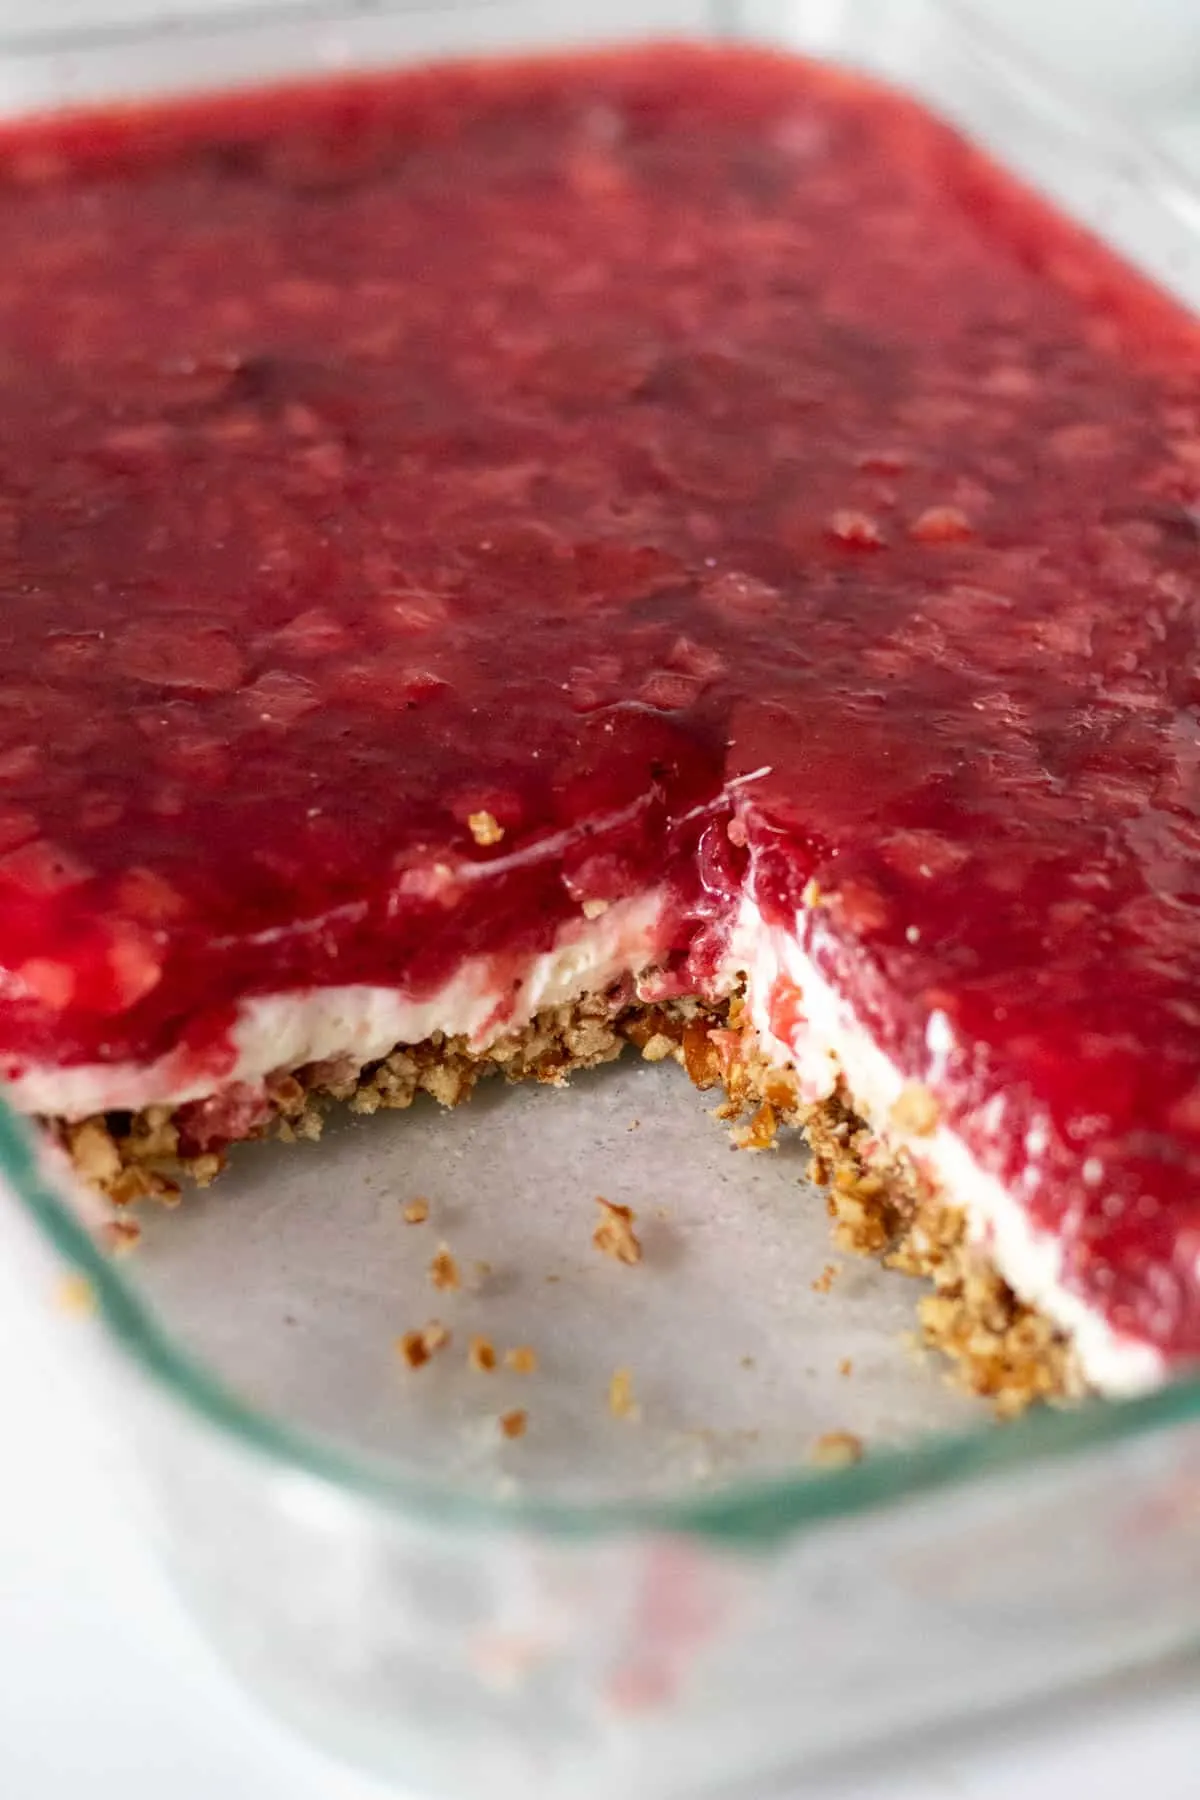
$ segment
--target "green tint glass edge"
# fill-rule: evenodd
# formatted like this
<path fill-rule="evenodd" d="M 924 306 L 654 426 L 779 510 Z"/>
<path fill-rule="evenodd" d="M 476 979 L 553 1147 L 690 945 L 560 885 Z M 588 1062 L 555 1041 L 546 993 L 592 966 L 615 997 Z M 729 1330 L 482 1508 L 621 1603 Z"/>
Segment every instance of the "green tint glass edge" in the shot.
<path fill-rule="evenodd" d="M 990 1422 L 965 1433 L 933 1435 L 907 1448 L 888 1448 L 845 1470 L 799 1470 L 706 1493 L 590 1503 L 481 1496 L 360 1457 L 257 1411 L 173 1340 L 40 1168 L 34 1130 L 0 1098 L 0 1180 L 7 1184 L 41 1235 L 68 1268 L 88 1281 L 101 1323 L 115 1347 L 168 1404 L 182 1405 L 198 1427 L 205 1427 L 282 1473 L 306 1475 L 359 1500 L 433 1526 L 491 1531 L 503 1528 L 571 1538 L 649 1532 L 698 1534 L 746 1550 L 765 1550 L 781 1538 L 810 1527 L 1004 1472 L 1015 1472 L 1200 1418 L 1200 1377 L 1185 1379 L 1133 1400 L 1086 1402 L 1069 1410 L 1043 1409 L 1000 1428 Z M 1019 67 L 1025 98 L 1043 88 L 1039 75 L 990 33 L 978 31 L 952 0 L 937 0 L 936 11 L 957 38 L 968 32 L 989 62 Z M 737 35 L 738 6 L 729 0 L 712 8 L 722 34 Z M 49 46 L 0 41 L 0 54 L 22 56 Z M 212 30 L 237 30 L 238 14 L 207 22 Z M 327 1 L 312 8 L 318 17 L 344 10 Z M 1141 145 L 1147 166 L 1170 164 Z M 1092 122 L 1095 115 L 1072 98 L 1068 107 Z"/>

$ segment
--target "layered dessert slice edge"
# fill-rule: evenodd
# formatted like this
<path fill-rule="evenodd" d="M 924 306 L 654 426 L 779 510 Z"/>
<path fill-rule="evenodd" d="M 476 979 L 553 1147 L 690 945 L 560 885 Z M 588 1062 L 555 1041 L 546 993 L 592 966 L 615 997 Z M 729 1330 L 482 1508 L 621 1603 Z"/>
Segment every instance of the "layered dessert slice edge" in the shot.
<path fill-rule="evenodd" d="M 780 1131 L 800 1129 L 808 1140 L 839 1248 L 876 1257 L 933 1285 L 918 1308 L 923 1342 L 951 1356 L 963 1381 L 1007 1412 L 1092 1388 L 1111 1394 L 1135 1393 L 1164 1379 L 1167 1364 L 1154 1346 L 1120 1331 L 1062 1280 L 1062 1243 L 1033 1224 L 1018 1202 L 944 1121 L 934 1085 L 905 1077 L 806 953 L 806 917 L 820 912 L 821 896 L 810 882 L 807 905 L 791 932 L 765 920 L 747 890 L 717 930 L 705 925 L 702 992 L 680 993 L 682 962 L 663 972 L 661 926 L 671 909 L 660 893 L 615 903 L 561 931 L 555 948 L 500 985 L 487 958 L 472 958 L 447 985 L 419 1001 L 366 984 L 309 993 L 250 998 L 232 1031 L 237 1057 L 228 1080 L 211 1092 L 197 1071 L 173 1089 L 170 1057 L 155 1065 L 31 1071 L 15 1087 L 16 1102 L 40 1114 L 85 1181 L 123 1209 L 142 1200 L 176 1200 L 181 1180 L 206 1184 L 220 1173 L 234 1144 L 264 1135 L 316 1140 L 331 1103 L 361 1114 L 409 1106 L 423 1093 L 446 1107 L 463 1103 L 487 1075 L 557 1084 L 632 1047 L 652 1062 L 676 1060 L 697 1086 L 726 1096 L 716 1110 L 743 1151 L 771 1151 Z M 934 1018 L 929 1035 L 936 1046 L 948 1023 Z"/>

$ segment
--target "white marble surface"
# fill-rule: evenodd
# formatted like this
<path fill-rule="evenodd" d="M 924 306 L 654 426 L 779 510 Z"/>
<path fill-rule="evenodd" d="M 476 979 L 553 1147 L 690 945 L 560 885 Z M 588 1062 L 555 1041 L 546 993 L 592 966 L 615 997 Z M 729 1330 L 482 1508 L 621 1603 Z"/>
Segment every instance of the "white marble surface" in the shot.
<path fill-rule="evenodd" d="M 16 1800 L 214 1800 L 371 1800 L 380 1790 L 319 1757 L 275 1726 L 232 1684 L 194 1633 L 123 1511 L 105 1470 L 64 1351 L 67 1335 L 41 1295 L 18 1291 L 4 1267 L 0 1231 L 0 1411 L 6 1442 L 0 1481 L 0 1797 Z M 1178 1672 L 1133 1683 L 1134 1692 L 1104 1698 L 995 1734 L 987 1743 L 941 1750 L 935 1758 L 838 1789 L 838 1800 L 1049 1800 L 1079 1794 L 1094 1800 L 1193 1800 L 1200 1767 L 1200 1677 Z M 1097 87 L 1159 117 L 1171 147 L 1200 167 L 1200 7 L 1192 0 L 974 0 Z M 106 11 L 145 16 L 153 0 L 0 0 L 0 31 L 91 19 Z"/>

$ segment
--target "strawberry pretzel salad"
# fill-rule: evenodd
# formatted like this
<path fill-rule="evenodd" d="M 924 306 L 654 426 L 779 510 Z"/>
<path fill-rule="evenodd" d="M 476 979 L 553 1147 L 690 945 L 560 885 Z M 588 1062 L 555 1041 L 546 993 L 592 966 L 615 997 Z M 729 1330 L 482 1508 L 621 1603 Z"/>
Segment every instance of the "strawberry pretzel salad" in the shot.
<path fill-rule="evenodd" d="M 678 47 L 434 69 L 6 125 L 0 138 L 0 1074 L 9 1104 L 37 1118 L 117 1210 L 215 1176 L 240 1139 L 317 1136 L 324 1111 L 461 1102 L 485 1073 L 553 1082 L 633 1047 L 683 1064 L 750 1150 L 802 1129 L 840 1241 L 925 1277 L 921 1327 L 1003 1411 L 1043 1395 L 1144 1390 L 1200 1357 L 1200 340 L 1196 322 L 916 105 L 861 79 L 768 52 Z"/>

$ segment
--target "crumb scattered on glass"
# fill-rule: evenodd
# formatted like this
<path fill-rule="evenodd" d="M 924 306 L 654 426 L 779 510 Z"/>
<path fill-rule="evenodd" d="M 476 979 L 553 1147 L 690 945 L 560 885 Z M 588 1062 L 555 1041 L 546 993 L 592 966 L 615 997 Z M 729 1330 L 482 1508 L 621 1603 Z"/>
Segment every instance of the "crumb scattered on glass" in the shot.
<path fill-rule="evenodd" d="M 634 1395 L 633 1374 L 627 1366 L 615 1369 L 610 1379 L 608 1394 L 608 1410 L 614 1418 L 636 1421 L 641 1418 L 641 1408 Z"/>
<path fill-rule="evenodd" d="M 439 1291 L 458 1290 L 461 1286 L 461 1276 L 456 1260 L 446 1244 L 442 1243 L 438 1248 L 429 1266 L 429 1278 L 432 1286 Z"/>
<path fill-rule="evenodd" d="M 417 1369 L 427 1364 L 431 1357 L 451 1342 L 451 1332 L 441 1321 L 435 1319 L 428 1322 L 425 1326 L 407 1331 L 395 1340 L 395 1347 L 400 1357 L 410 1369 Z"/>
<path fill-rule="evenodd" d="M 814 1441 L 809 1457 L 813 1463 L 826 1468 L 846 1467 L 861 1461 L 865 1453 L 865 1446 L 861 1438 L 849 1431 L 835 1430 L 823 1434 Z"/>
<path fill-rule="evenodd" d="M 87 1315 L 95 1310 L 96 1298 L 92 1285 L 83 1274 L 73 1273 L 62 1277 L 57 1285 L 55 1296 L 57 1306 L 61 1311 L 76 1316 Z"/>
<path fill-rule="evenodd" d="M 627 1206 L 611 1202 L 598 1195 L 595 1202 L 601 1209 L 601 1218 L 593 1234 L 593 1246 L 607 1256 L 631 1266 L 638 1264 L 642 1259 L 642 1246 L 635 1230 L 636 1214 Z"/>

